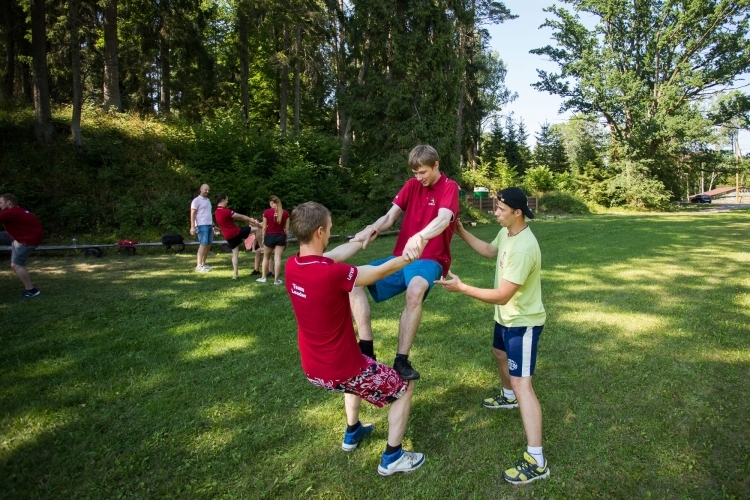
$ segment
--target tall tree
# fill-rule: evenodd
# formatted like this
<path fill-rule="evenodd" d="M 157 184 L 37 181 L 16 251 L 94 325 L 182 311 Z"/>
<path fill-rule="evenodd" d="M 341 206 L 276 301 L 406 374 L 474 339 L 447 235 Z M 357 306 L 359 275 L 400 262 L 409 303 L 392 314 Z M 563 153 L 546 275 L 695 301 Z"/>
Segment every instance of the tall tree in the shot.
<path fill-rule="evenodd" d="M 50 143 L 54 135 L 54 128 L 52 123 L 47 61 L 45 0 L 31 0 L 32 38 L 33 76 L 35 119 L 35 133 L 38 141 Z"/>
<path fill-rule="evenodd" d="M 610 0 L 563 0 L 577 10 L 598 19 L 593 29 L 588 29 L 576 15 L 561 7 L 553 6 L 546 10 L 556 16 L 542 25 L 553 29 L 557 47 L 547 46 L 531 52 L 549 58 L 560 66 L 560 73 L 538 72 L 540 81 L 534 87 L 564 97 L 563 109 L 602 116 L 606 121 L 615 144 L 613 159 L 640 162 L 669 185 L 675 160 L 669 153 L 670 139 L 680 137 L 686 141 L 691 128 L 685 124 L 700 117 L 693 103 L 732 83 L 736 76 L 750 70 L 750 0 L 645 0 L 637 2 L 614 2 Z"/>
<path fill-rule="evenodd" d="M 79 33 L 78 8 L 79 0 L 69 0 L 70 47 L 71 55 L 72 89 L 73 104 L 71 124 L 71 133 L 74 144 L 81 146 L 82 144 L 81 128 L 82 94 L 81 71 L 80 42 Z"/>
<path fill-rule="evenodd" d="M 556 130 L 546 121 L 541 127 L 539 133 L 535 136 L 536 140 L 533 157 L 534 163 L 538 166 L 546 166 L 552 173 L 562 173 L 569 170 L 569 163 L 564 143 L 561 134 Z"/>
<path fill-rule="evenodd" d="M 107 110 L 113 108 L 117 111 L 122 111 L 122 103 L 120 95 L 119 80 L 118 45 L 118 32 L 117 28 L 118 18 L 118 0 L 105 0 L 103 8 L 104 48 L 103 108 Z"/>

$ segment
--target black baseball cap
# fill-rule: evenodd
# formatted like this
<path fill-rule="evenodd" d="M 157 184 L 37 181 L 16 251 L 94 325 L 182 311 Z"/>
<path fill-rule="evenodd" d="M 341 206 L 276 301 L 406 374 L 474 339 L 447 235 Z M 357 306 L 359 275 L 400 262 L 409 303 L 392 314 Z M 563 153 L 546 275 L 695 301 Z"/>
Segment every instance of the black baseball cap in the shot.
<path fill-rule="evenodd" d="M 517 187 L 510 187 L 502 190 L 497 196 L 498 200 L 510 207 L 514 209 L 520 209 L 528 219 L 534 219 L 534 214 L 528 206 L 528 200 L 524 191 Z"/>

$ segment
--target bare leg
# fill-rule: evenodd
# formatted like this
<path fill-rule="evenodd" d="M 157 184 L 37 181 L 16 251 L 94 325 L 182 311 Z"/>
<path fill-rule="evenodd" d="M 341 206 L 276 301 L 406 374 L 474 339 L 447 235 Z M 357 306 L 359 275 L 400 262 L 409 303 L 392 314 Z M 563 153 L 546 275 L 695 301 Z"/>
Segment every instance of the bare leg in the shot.
<path fill-rule="evenodd" d="M 534 391 L 532 384 L 532 376 L 527 377 L 511 377 L 511 384 L 518 400 L 521 416 L 528 445 L 532 447 L 542 447 L 542 414 L 541 407 Z"/>
<path fill-rule="evenodd" d="M 406 302 L 405 307 L 400 319 L 399 328 L 398 354 L 408 355 L 418 329 L 421 320 L 422 312 L 422 304 L 425 293 L 429 290 L 429 285 L 423 277 L 416 276 L 409 282 L 406 292 Z"/>
<path fill-rule="evenodd" d="M 388 437 L 387 444 L 394 447 L 401 444 L 404 436 L 408 421 L 414 388 L 414 382 L 410 381 L 406 392 L 397 400 L 390 404 L 389 414 L 388 418 L 389 422 Z"/>
<path fill-rule="evenodd" d="M 30 276 L 26 268 L 26 267 L 18 265 L 11 263 L 11 267 L 14 272 L 24 285 L 26 290 L 30 290 L 34 288 L 30 278 Z"/>
<path fill-rule="evenodd" d="M 354 320 L 357 327 L 358 335 L 360 340 L 372 341 L 373 337 L 371 323 L 371 311 L 369 302 L 364 287 L 355 287 L 349 295 L 350 304 Z"/>
<path fill-rule="evenodd" d="M 259 249 L 255 251 L 254 264 L 254 270 L 260 272 L 262 268 L 262 254 L 260 250 L 261 249 Z"/>
<path fill-rule="evenodd" d="M 283 252 L 286 247 L 280 246 L 276 246 L 274 249 L 274 280 L 279 280 L 280 276 L 282 257 Z"/>
<path fill-rule="evenodd" d="M 273 249 L 264 246 L 262 269 L 261 279 L 266 279 L 267 273 L 268 273 L 269 257 Z"/>
<path fill-rule="evenodd" d="M 209 245 L 200 245 L 197 254 L 197 266 L 201 266 L 205 265 L 206 259 L 211 247 L 210 243 Z"/>
<path fill-rule="evenodd" d="M 239 247 L 240 246 L 236 247 L 232 250 L 232 258 L 233 272 L 236 277 L 238 274 L 238 265 Z"/>
<path fill-rule="evenodd" d="M 346 393 L 344 396 L 344 401 L 347 420 L 347 425 L 351 426 L 356 424 L 359 420 L 359 413 L 361 401 L 360 397 L 355 395 Z"/>
<path fill-rule="evenodd" d="M 512 389 L 511 378 L 509 373 L 508 360 L 506 352 L 493 347 L 493 354 L 496 360 L 498 370 L 501 380 L 503 388 L 508 389 Z"/>

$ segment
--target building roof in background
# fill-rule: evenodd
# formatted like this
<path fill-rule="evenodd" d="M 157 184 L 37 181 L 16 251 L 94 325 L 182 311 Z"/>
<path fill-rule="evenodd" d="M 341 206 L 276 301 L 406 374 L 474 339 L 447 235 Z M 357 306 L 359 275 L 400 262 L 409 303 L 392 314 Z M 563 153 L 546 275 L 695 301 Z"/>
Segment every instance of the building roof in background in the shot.
<path fill-rule="evenodd" d="M 690 196 L 691 198 L 699 194 L 706 195 L 715 196 L 732 192 L 736 190 L 736 186 L 731 187 L 725 187 L 717 188 Z M 744 186 L 740 186 L 739 189 L 742 191 L 749 191 L 750 188 Z"/>

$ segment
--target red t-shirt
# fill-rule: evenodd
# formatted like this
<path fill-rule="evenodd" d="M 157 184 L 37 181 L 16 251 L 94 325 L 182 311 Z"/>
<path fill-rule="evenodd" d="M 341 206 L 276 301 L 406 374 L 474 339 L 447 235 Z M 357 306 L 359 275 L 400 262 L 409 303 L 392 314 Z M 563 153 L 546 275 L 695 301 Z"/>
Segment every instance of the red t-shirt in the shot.
<path fill-rule="evenodd" d="M 286 210 L 282 210 L 282 219 L 280 224 L 276 220 L 276 214 L 275 209 L 269 208 L 263 212 L 263 216 L 267 222 L 266 234 L 285 234 L 285 225 L 288 218 L 289 220 L 289 214 Z"/>
<path fill-rule="evenodd" d="M 408 180 L 393 201 L 404 213 L 403 221 L 393 253 L 394 256 L 400 256 L 409 238 L 426 227 L 433 220 L 438 216 L 439 209 L 443 208 L 448 209 L 453 213 L 453 217 L 448 227 L 439 235 L 428 242 L 420 258 L 435 260 L 443 267 L 443 276 L 447 276 L 451 263 L 450 244 L 452 236 L 455 231 L 459 208 L 459 188 L 456 182 L 449 179 L 442 173 L 440 178 L 433 186 L 425 187 L 415 178 Z"/>
<path fill-rule="evenodd" d="M 218 206 L 214 214 L 216 221 L 220 228 L 225 239 L 228 240 L 233 238 L 240 234 L 240 228 L 236 225 L 232 216 L 236 212 L 226 207 Z"/>
<path fill-rule="evenodd" d="M 42 228 L 41 224 L 37 218 L 27 210 L 24 209 L 19 206 L 14 206 L 6 210 L 0 211 L 0 221 L 4 226 L 7 233 L 15 240 L 24 245 L 31 246 L 36 246 L 42 244 Z"/>
<path fill-rule="evenodd" d="M 359 348 L 353 326 L 349 301 L 349 293 L 353 290 L 358 272 L 356 267 L 348 264 L 336 263 L 331 259 L 321 256 L 307 256 L 301 257 L 297 254 L 288 259 L 285 268 L 286 288 L 291 300 L 298 325 L 298 344 L 300 352 L 302 368 L 308 377 L 329 380 L 346 380 L 360 373 L 365 364 Z"/>

